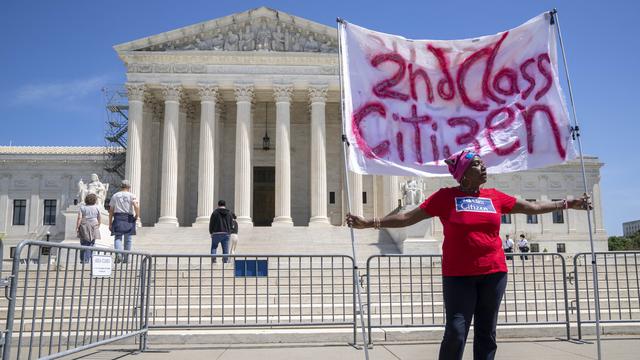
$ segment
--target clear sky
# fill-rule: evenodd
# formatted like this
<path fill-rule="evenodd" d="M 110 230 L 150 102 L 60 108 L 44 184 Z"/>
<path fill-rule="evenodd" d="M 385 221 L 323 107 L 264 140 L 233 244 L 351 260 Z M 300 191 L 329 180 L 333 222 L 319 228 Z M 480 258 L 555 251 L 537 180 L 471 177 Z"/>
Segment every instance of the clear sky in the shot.
<path fill-rule="evenodd" d="M 0 15 L 0 32 L 3 36 L 0 52 L 0 145 L 102 145 L 105 118 L 104 102 L 100 89 L 106 85 L 121 84 L 125 81 L 125 68 L 113 49 L 114 45 L 261 6 L 266 6 L 334 27 L 338 16 L 356 24 L 380 31 L 418 39 L 456 39 L 496 33 L 514 27 L 539 14 L 554 7 L 558 8 L 571 74 L 585 153 L 598 156 L 605 164 L 601 179 L 606 229 L 610 235 L 622 234 L 621 222 L 640 219 L 640 164 L 638 146 L 639 136 L 640 76 L 640 2 L 636 1 L 476 1 L 333 1 L 226 1 L 220 0 L 198 1 L 131 0 L 87 1 L 4 1 Z"/>

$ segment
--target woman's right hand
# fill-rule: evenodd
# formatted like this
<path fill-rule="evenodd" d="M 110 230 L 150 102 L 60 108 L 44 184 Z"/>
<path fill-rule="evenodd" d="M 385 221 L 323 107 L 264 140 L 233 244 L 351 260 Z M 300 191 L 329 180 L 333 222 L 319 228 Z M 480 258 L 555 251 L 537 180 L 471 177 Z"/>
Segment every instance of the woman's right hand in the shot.
<path fill-rule="evenodd" d="M 348 213 L 345 218 L 345 220 L 348 226 L 354 228 L 358 229 L 362 229 L 367 228 L 370 222 L 364 218 L 360 216 L 355 215 Z"/>

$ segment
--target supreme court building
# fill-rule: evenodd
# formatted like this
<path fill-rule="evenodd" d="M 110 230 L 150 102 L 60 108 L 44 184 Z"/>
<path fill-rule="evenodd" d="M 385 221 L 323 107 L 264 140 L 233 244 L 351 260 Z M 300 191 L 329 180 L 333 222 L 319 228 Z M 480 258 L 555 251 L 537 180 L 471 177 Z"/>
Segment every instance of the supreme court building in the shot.
<path fill-rule="evenodd" d="M 219 198 L 237 214 L 241 228 L 308 226 L 342 226 L 346 208 L 345 172 L 342 152 L 339 74 L 336 29 L 261 6 L 256 9 L 197 24 L 117 45 L 115 51 L 126 66 L 129 107 L 128 147 L 126 157 L 126 175 L 140 200 L 143 227 L 176 227 L 206 226 Z M 46 184 L 60 183 L 65 196 L 57 210 L 63 210 L 75 196 L 74 185 L 78 180 L 80 171 L 65 169 L 58 174 L 50 169 L 38 175 L 38 162 L 51 165 L 48 151 L 23 153 L 19 147 L 0 149 L 0 216 L 0 232 L 7 234 L 43 233 L 39 220 L 33 220 L 33 229 L 17 231 L 11 223 L 12 205 L 22 195 L 27 210 L 40 208 L 44 199 L 27 194 L 27 187 L 38 191 Z M 534 200 L 552 200 L 583 193 L 579 163 L 575 162 L 533 171 L 491 176 L 488 185 L 522 198 Z M 574 242 L 587 240 L 586 215 L 573 211 L 535 216 L 515 215 L 503 219 L 503 233 L 522 233 L 538 241 L 550 241 L 549 251 L 556 251 L 555 242 Z M 365 176 L 349 173 L 352 213 L 382 217 L 396 208 L 401 197 L 401 184 L 409 178 L 393 176 Z M 586 159 L 587 175 L 594 201 L 594 224 L 597 240 L 606 240 L 599 189 L 601 163 L 593 156 Z M 441 187 L 455 185 L 450 177 L 424 179 L 426 196 Z M 442 228 L 437 220 L 432 224 L 430 237 L 442 238 Z M 59 168 L 74 167 L 73 163 L 59 162 Z M 94 161 L 95 173 L 102 172 L 98 163 Z M 91 172 L 83 167 L 85 180 Z"/>

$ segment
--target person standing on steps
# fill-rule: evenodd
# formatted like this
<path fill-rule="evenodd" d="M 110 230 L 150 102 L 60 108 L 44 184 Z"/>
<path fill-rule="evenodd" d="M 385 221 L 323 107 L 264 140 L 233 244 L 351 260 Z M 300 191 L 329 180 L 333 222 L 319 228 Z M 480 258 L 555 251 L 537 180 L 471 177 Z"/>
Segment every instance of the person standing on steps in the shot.
<path fill-rule="evenodd" d="M 114 248 L 117 250 L 123 250 L 123 246 L 122 242 L 124 237 L 124 250 L 127 251 L 131 250 L 132 244 L 132 236 L 136 234 L 136 224 L 137 220 L 140 216 L 140 211 L 137 198 L 130 190 L 131 186 L 129 180 L 122 180 L 120 186 L 120 190 L 111 197 L 109 205 L 109 228 L 114 238 Z M 127 254 L 123 256 L 118 253 L 115 260 L 117 264 L 122 261 L 126 263 L 128 260 Z"/>
<path fill-rule="evenodd" d="M 230 236 L 233 226 L 233 218 L 236 216 L 230 210 L 226 208 L 226 204 L 225 200 L 218 200 L 218 208 L 215 209 L 211 215 L 209 225 L 209 231 L 211 238 L 211 247 L 212 263 L 216 263 L 218 259 L 214 256 L 217 254 L 217 249 L 218 245 L 222 245 L 223 256 L 223 262 L 226 263 L 230 260 L 225 256 L 229 254 L 229 245 Z"/>
<path fill-rule="evenodd" d="M 443 225 L 444 238 L 442 248 L 442 282 L 445 311 L 445 330 L 439 353 L 439 360 L 462 359 L 467 336 L 473 319 L 474 329 L 473 359 L 494 359 L 497 350 L 496 329 L 499 308 L 507 283 L 507 266 L 500 236 L 501 215 L 511 213 L 540 214 L 562 209 L 584 210 L 591 207 L 588 196 L 572 200 L 529 202 L 506 194 L 496 189 L 486 189 L 481 187 L 487 180 L 486 167 L 480 156 L 473 151 L 465 150 L 449 157 L 445 161 L 451 174 L 460 185 L 455 187 L 442 188 L 434 193 L 418 207 L 408 212 L 389 215 L 382 218 L 366 219 L 360 216 L 347 214 L 346 223 L 353 228 L 399 228 L 409 226 L 432 217 L 438 217 Z"/>
<path fill-rule="evenodd" d="M 526 239 L 524 234 L 520 234 L 520 239 L 518 243 L 518 247 L 521 253 L 526 254 L 519 257 L 524 260 L 528 260 L 528 256 L 525 255 L 530 251 L 530 249 L 528 244 L 528 240 Z"/>
<path fill-rule="evenodd" d="M 513 253 L 513 251 L 514 243 L 509 234 L 506 234 L 505 240 L 503 244 L 503 248 L 506 255 L 506 260 L 511 260 L 514 256 L 509 254 Z"/>
<path fill-rule="evenodd" d="M 236 252 L 236 248 L 238 243 L 238 225 L 235 214 L 233 214 L 232 227 L 230 237 L 231 247 L 230 252 L 233 256 Z"/>
<path fill-rule="evenodd" d="M 98 195 L 91 193 L 85 196 L 84 205 L 80 205 L 76 225 L 76 232 L 82 246 L 87 246 L 91 247 L 95 246 L 95 241 L 100 239 L 100 209 L 96 204 Z M 80 261 L 84 264 L 90 264 L 92 257 L 92 250 L 80 250 Z"/>

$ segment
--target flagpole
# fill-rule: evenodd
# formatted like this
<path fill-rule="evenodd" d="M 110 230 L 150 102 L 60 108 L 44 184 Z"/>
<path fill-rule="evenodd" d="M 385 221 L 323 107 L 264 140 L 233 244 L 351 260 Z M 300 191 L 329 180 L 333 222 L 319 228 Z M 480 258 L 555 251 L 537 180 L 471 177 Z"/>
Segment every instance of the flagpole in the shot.
<path fill-rule="evenodd" d="M 343 77 L 342 50 L 342 44 L 341 31 L 340 27 L 345 25 L 344 19 L 337 18 L 337 31 L 338 45 L 340 90 L 342 134 L 343 151 L 345 171 L 345 178 L 347 205 L 347 212 L 351 214 L 351 201 L 349 180 L 348 171 L 348 157 L 347 153 L 349 144 L 346 135 L 346 127 L 344 119 L 345 111 Z M 359 314 L 363 343 L 363 347 L 365 355 L 365 359 L 369 360 L 367 334 L 365 326 L 361 291 L 358 279 L 360 274 L 357 261 L 355 241 L 355 235 L 353 227 L 349 227 L 350 232 L 352 252 L 354 264 L 353 275 L 353 280 L 357 295 L 357 303 Z M 358 345 L 354 342 L 354 346 Z"/>
<path fill-rule="evenodd" d="M 555 21 L 558 30 L 558 34 L 563 61 L 565 73 L 567 80 L 569 94 L 572 110 L 574 126 L 571 131 L 577 139 L 579 152 L 582 175 L 585 194 L 588 194 L 588 188 L 581 141 L 578 121 L 571 83 L 563 41 L 557 10 L 555 8 L 550 11 L 552 26 Z M 591 210 L 587 206 L 587 215 L 591 255 L 591 263 L 592 267 L 595 309 L 597 347 L 597 357 L 601 360 L 600 317 L 599 290 L 598 283 L 598 276 L 591 221 Z"/>

